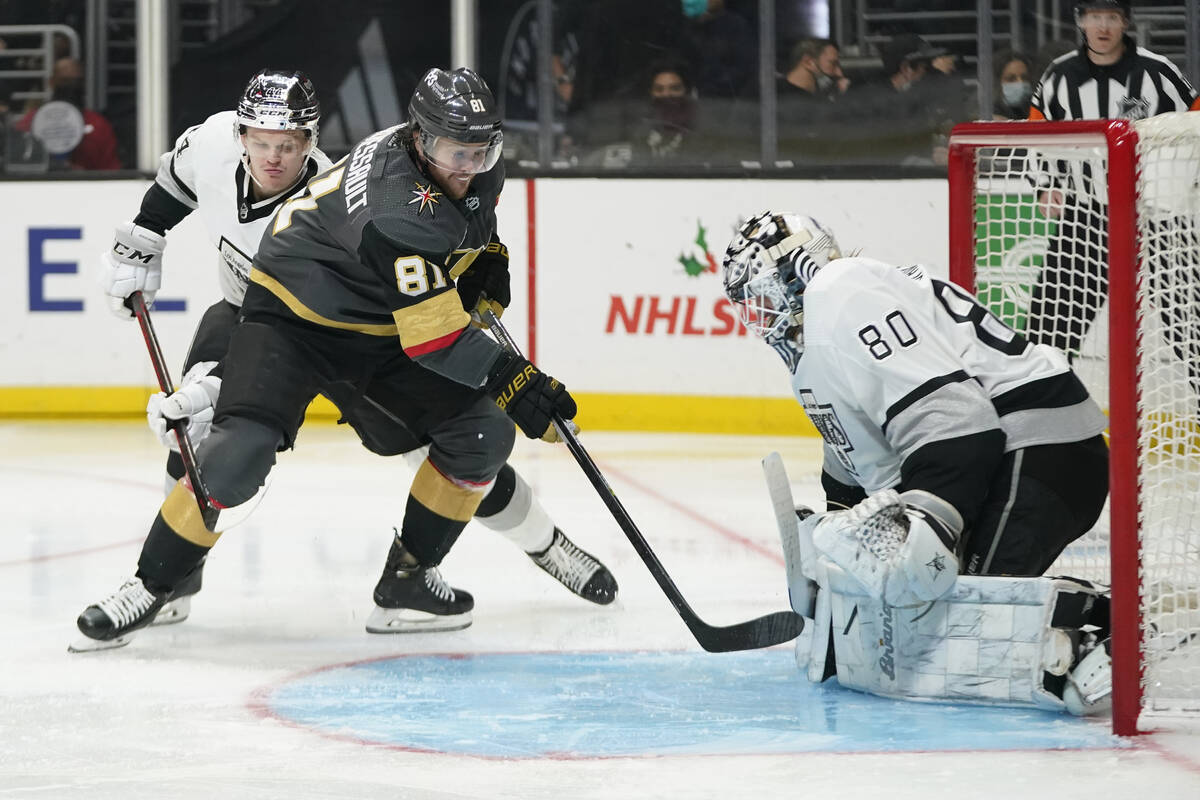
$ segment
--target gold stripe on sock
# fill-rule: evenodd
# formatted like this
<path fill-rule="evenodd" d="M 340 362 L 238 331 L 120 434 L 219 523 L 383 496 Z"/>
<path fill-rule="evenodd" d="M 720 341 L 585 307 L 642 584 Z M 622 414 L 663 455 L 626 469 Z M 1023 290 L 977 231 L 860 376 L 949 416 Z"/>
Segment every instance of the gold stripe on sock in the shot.
<path fill-rule="evenodd" d="M 411 494 L 421 504 L 438 515 L 459 522 L 466 522 L 470 521 L 486 493 L 486 487 L 464 487 L 458 485 L 443 475 L 426 458 L 418 470 L 411 488 Z"/>
<path fill-rule="evenodd" d="M 209 531 L 205 526 L 195 497 L 181 479 L 175 486 L 162 505 L 160 512 L 163 519 L 174 532 L 185 540 L 202 547 L 209 548 L 214 546 L 221 534 Z"/>

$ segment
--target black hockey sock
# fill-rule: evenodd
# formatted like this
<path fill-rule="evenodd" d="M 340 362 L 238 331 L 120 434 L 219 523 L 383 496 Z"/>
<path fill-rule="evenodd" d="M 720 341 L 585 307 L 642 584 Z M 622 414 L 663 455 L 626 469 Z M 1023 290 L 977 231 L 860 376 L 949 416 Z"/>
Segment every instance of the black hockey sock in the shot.
<path fill-rule="evenodd" d="M 475 517 L 490 517 L 503 511 L 508 505 L 511 500 L 516 488 L 516 479 L 515 470 L 506 462 L 501 468 L 492 487 L 475 512 Z"/>
<path fill-rule="evenodd" d="M 160 512 L 156 517 L 139 558 L 136 576 L 141 579 L 152 592 L 160 593 L 174 589 L 200 565 L 211 548 L 188 541 L 171 529 Z"/>
<path fill-rule="evenodd" d="M 399 539 L 405 547 L 423 566 L 437 566 L 449 551 L 467 524 L 440 515 L 427 508 L 410 495 L 408 501 Z"/>

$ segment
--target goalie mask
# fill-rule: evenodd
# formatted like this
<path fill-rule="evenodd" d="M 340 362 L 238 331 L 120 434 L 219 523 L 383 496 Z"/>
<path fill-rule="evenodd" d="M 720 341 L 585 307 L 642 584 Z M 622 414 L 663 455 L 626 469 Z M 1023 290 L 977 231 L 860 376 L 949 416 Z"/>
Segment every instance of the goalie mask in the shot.
<path fill-rule="evenodd" d="M 741 227 L 727 248 L 723 264 L 723 282 L 726 295 L 737 309 L 742 324 L 777 350 L 792 369 L 802 352 L 803 292 L 818 270 L 830 261 L 842 256 L 832 235 L 813 218 L 790 213 L 765 212 L 752 218 Z"/>
<path fill-rule="evenodd" d="M 500 112 L 493 93 L 480 76 L 471 69 L 461 68 L 450 71 L 434 68 L 426 73 L 413 93 L 408 110 L 410 119 L 416 126 L 418 140 L 425 158 L 441 169 L 460 174 L 474 174 L 486 172 L 495 166 L 501 154 L 503 141 Z"/>

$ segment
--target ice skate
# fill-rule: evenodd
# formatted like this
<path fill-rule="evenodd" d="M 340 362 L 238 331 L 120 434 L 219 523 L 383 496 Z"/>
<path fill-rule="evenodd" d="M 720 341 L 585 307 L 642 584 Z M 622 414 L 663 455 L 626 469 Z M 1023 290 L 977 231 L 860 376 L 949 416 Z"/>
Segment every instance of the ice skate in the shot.
<path fill-rule="evenodd" d="M 371 633 L 399 633 L 458 630 L 468 627 L 472 621 L 473 597 L 465 591 L 451 588 L 445 581 L 436 567 L 421 565 L 396 538 L 393 542 L 384 571 L 374 591 L 375 608 L 366 622 L 366 630 Z"/>
<path fill-rule="evenodd" d="M 1112 706 L 1112 674 L 1111 639 L 1107 638 L 1097 643 L 1092 643 L 1068 674 L 1068 678 L 1063 693 L 1063 701 L 1068 711 L 1072 714 L 1078 716 L 1110 713 Z"/>
<path fill-rule="evenodd" d="M 160 626 L 180 623 L 187 619 L 190 613 L 190 598 L 199 592 L 202 587 L 202 580 L 204 563 L 202 563 L 180 584 L 172 594 L 170 600 L 164 604 L 151 621 L 150 626 Z"/>
<path fill-rule="evenodd" d="M 170 597 L 169 593 L 157 594 L 148 589 L 140 578 L 127 579 L 118 590 L 103 600 L 86 608 L 77 619 L 77 624 L 82 636 L 68 647 L 68 651 L 76 653 L 118 648 L 127 645 L 136 631 L 151 624 L 159 611 Z"/>
<path fill-rule="evenodd" d="M 614 576 L 599 560 L 576 545 L 559 529 L 555 527 L 551 545 L 539 553 L 529 553 L 530 558 L 541 568 L 577 595 L 595 604 L 606 605 L 612 603 L 615 599 L 618 589 Z"/>

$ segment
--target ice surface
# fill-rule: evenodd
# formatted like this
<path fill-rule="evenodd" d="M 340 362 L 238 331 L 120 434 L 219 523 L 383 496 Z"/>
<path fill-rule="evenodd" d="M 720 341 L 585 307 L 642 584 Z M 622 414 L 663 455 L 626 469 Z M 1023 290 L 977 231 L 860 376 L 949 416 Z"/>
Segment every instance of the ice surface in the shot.
<path fill-rule="evenodd" d="M 1125 744 L 1109 736 L 1105 724 L 1034 712 L 896 703 L 805 683 L 790 665 L 790 648 L 717 656 L 700 650 L 564 448 L 522 441 L 513 459 L 561 527 L 613 569 L 622 589 L 616 605 L 597 608 L 569 594 L 499 535 L 472 524 L 442 567 L 449 581 L 476 596 L 475 624 L 462 632 L 376 637 L 363 631 L 374 587 L 412 476 L 401 460 L 372 457 L 345 428 L 315 426 L 302 431 L 296 452 L 282 454 L 273 485 L 257 515 L 217 543 L 187 622 L 143 631 L 123 650 L 68 655 L 76 614 L 133 572 L 140 544 L 161 498 L 163 452 L 145 428 L 133 423 L 0 423 L 0 603 L 9 635 L 0 658 L 0 798 L 126 798 L 134 796 L 193 798 L 521 798 L 1022 797 L 1200 797 L 1200 744 L 1195 737 L 1157 734 Z M 817 503 L 817 442 L 787 438 L 584 433 L 583 440 L 688 601 L 705 621 L 723 626 L 787 607 L 782 561 L 759 459 L 773 448 L 783 452 L 798 500 Z"/>

